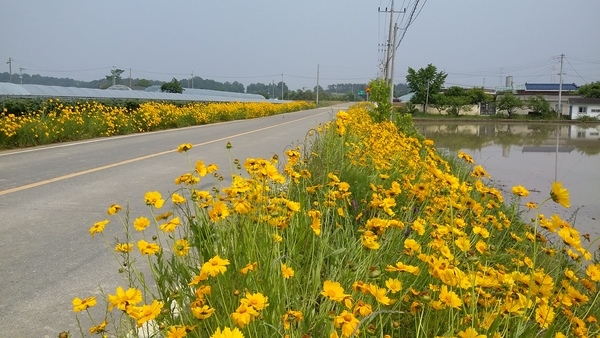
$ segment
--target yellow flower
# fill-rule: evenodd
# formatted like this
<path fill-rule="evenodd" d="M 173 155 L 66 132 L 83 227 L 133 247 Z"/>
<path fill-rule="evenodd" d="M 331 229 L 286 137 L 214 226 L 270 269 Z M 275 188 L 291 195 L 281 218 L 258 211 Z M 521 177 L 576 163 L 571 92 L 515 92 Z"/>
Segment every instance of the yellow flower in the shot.
<path fill-rule="evenodd" d="M 472 173 L 471 171 L 471 176 L 480 178 L 481 177 L 485 177 L 490 178 L 490 176 L 481 165 L 478 165 L 474 167 Z"/>
<path fill-rule="evenodd" d="M 144 217 L 139 217 L 134 220 L 133 225 L 136 231 L 142 231 L 150 225 L 150 221 L 148 218 Z"/>
<path fill-rule="evenodd" d="M 285 264 L 281 264 L 281 270 L 282 274 L 285 279 L 288 279 L 294 276 L 295 273 L 293 269 Z"/>
<path fill-rule="evenodd" d="M 372 306 L 369 304 L 365 303 L 362 301 L 358 301 L 355 306 L 353 310 L 353 314 L 355 315 L 359 314 L 364 317 L 365 317 L 372 313 Z"/>
<path fill-rule="evenodd" d="M 109 220 L 105 220 L 103 221 L 97 222 L 93 224 L 94 225 L 90 228 L 89 232 L 92 238 L 97 233 L 102 233 L 105 227 L 110 221 Z"/>
<path fill-rule="evenodd" d="M 290 321 L 294 320 L 298 322 L 303 319 L 303 314 L 301 311 L 287 310 L 287 312 L 282 316 L 282 320 L 284 327 L 285 331 L 290 329 Z"/>
<path fill-rule="evenodd" d="M 212 209 L 209 212 L 209 217 L 211 221 L 215 222 L 218 220 L 222 220 L 226 218 L 229 214 L 229 210 L 227 206 L 228 205 L 223 202 L 219 201 L 214 204 Z"/>
<path fill-rule="evenodd" d="M 519 185 L 512 187 L 512 193 L 517 196 L 526 197 L 529 195 L 529 191 L 524 187 L 520 185 Z"/>
<path fill-rule="evenodd" d="M 187 331 L 185 326 L 170 326 L 168 331 L 167 334 L 166 338 L 183 338 L 187 336 Z"/>
<path fill-rule="evenodd" d="M 158 244 L 154 243 L 150 243 L 144 240 L 140 240 L 137 244 L 137 246 L 140 252 L 144 255 L 153 255 L 159 252 L 160 251 L 160 247 Z"/>
<path fill-rule="evenodd" d="M 278 243 L 282 242 L 283 239 L 282 236 L 279 235 L 275 233 L 273 233 L 272 236 L 273 240 Z"/>
<path fill-rule="evenodd" d="M 101 333 L 102 333 L 105 331 L 107 324 L 108 326 L 108 322 L 109 321 L 105 320 L 103 322 L 97 325 L 90 328 L 89 330 L 90 334 Z"/>
<path fill-rule="evenodd" d="M 394 279 L 390 278 L 385 282 L 387 288 L 393 293 L 396 293 L 402 290 L 402 282 L 395 278 Z"/>
<path fill-rule="evenodd" d="M 132 243 L 117 243 L 117 245 L 115 247 L 115 251 L 123 253 L 127 253 L 132 251 L 134 246 Z"/>
<path fill-rule="evenodd" d="M 596 282 L 600 282 L 600 264 L 590 264 L 587 268 L 586 270 L 586 274 L 592 281 Z"/>
<path fill-rule="evenodd" d="M 380 303 L 384 305 L 390 305 L 390 298 L 386 296 L 387 290 L 388 289 L 382 288 L 381 288 L 375 284 L 370 284 L 368 290 L 371 295 L 376 298 L 377 302 Z"/>
<path fill-rule="evenodd" d="M 251 271 L 255 271 L 257 268 L 257 262 L 252 262 L 254 263 L 248 263 L 244 268 L 240 269 L 240 273 L 241 273 L 244 275 Z"/>
<path fill-rule="evenodd" d="M 130 288 L 126 291 L 121 287 L 116 288 L 116 294 L 114 295 L 109 294 L 107 298 L 109 303 L 109 312 L 115 307 L 125 312 L 127 306 L 133 305 L 137 304 L 142 301 L 142 295 L 141 291 L 135 288 Z"/>
<path fill-rule="evenodd" d="M 448 289 L 446 285 L 442 285 L 439 297 L 439 300 L 445 304 L 446 305 L 456 309 L 459 309 L 462 304 L 462 301 L 458 295 L 452 291 L 448 291 Z"/>
<path fill-rule="evenodd" d="M 173 232 L 181 223 L 179 217 L 176 217 L 165 223 L 159 226 L 159 229 L 165 232 Z"/>
<path fill-rule="evenodd" d="M 269 298 L 265 296 L 261 293 L 258 292 L 253 294 L 251 293 L 246 293 L 246 298 L 241 299 L 240 302 L 245 305 L 253 307 L 255 310 L 260 311 L 269 306 L 268 299 Z"/>
<path fill-rule="evenodd" d="M 210 317 L 215 311 L 215 309 L 208 306 L 208 305 L 205 305 L 201 306 L 193 306 L 191 307 L 192 313 L 196 318 L 201 319 L 206 319 Z"/>
<path fill-rule="evenodd" d="M 206 176 L 208 170 L 203 161 L 202 160 L 198 160 L 196 163 L 195 168 L 196 174 L 197 172 L 199 176 L 202 177 Z"/>
<path fill-rule="evenodd" d="M 172 202 L 175 204 L 182 204 L 186 202 L 186 199 L 182 196 L 176 193 L 173 193 L 172 198 Z"/>
<path fill-rule="evenodd" d="M 133 318 L 137 320 L 137 326 L 139 327 L 146 322 L 154 319 L 159 315 L 164 304 L 163 302 L 160 302 L 155 299 L 152 304 L 140 306 L 141 307 L 134 306 L 130 306 L 126 308 L 126 312 Z"/>
<path fill-rule="evenodd" d="M 96 306 L 97 302 L 95 297 L 90 297 L 82 299 L 75 297 L 72 302 L 74 312 L 78 312 L 86 310 L 91 307 Z"/>
<path fill-rule="evenodd" d="M 177 256 L 187 256 L 190 248 L 189 243 L 186 239 L 180 239 L 175 242 L 174 246 L 174 250 Z"/>
<path fill-rule="evenodd" d="M 483 334 L 480 335 L 474 328 L 467 328 L 466 330 L 458 332 L 458 336 L 461 338 L 486 338 L 487 336 Z"/>
<path fill-rule="evenodd" d="M 216 332 L 210 337 L 212 338 L 244 338 L 244 336 L 238 328 L 234 328 L 232 331 L 229 327 L 225 327 L 222 332 L 220 328 L 217 328 Z"/>
<path fill-rule="evenodd" d="M 570 206 L 570 202 L 569 191 L 565 188 L 562 187 L 562 183 L 560 182 L 553 182 L 550 194 L 552 200 L 557 203 L 564 206 L 565 208 L 569 208 Z"/>
<path fill-rule="evenodd" d="M 465 153 L 460 150 L 458 152 L 458 158 L 462 158 L 465 162 L 472 164 L 474 164 L 475 163 L 473 159 L 470 155 Z"/>
<path fill-rule="evenodd" d="M 419 275 L 420 269 L 418 266 L 407 265 L 401 262 L 396 262 L 396 266 L 388 265 L 387 264 L 386 271 L 391 272 L 407 272 L 415 275 L 415 276 Z"/>
<path fill-rule="evenodd" d="M 329 280 L 325 280 L 323 287 L 323 291 L 320 294 L 334 301 L 338 302 L 342 302 L 346 297 L 350 297 L 350 295 L 348 294 L 344 294 L 344 290 L 341 286 L 339 282 L 334 282 Z"/>
<path fill-rule="evenodd" d="M 186 152 L 191 149 L 192 149 L 193 145 L 189 143 L 185 143 L 180 145 L 179 145 L 177 149 L 179 153 Z"/>
<path fill-rule="evenodd" d="M 251 322 L 255 317 L 260 314 L 251 306 L 247 306 L 246 304 L 240 304 L 240 305 L 235 312 L 230 315 L 235 324 L 241 328 L 242 328 Z"/>
<path fill-rule="evenodd" d="M 113 215 L 122 210 L 122 207 L 120 205 L 116 204 L 113 204 L 108 208 L 107 213 L 109 215 Z"/>
<path fill-rule="evenodd" d="M 380 248 L 380 244 L 377 241 L 378 236 L 374 233 L 368 230 L 364 232 L 363 236 L 361 236 L 361 242 L 363 246 L 367 248 L 372 250 L 376 250 Z"/>
<path fill-rule="evenodd" d="M 162 198 L 161 194 L 157 191 L 150 191 L 152 192 L 147 192 L 144 197 L 145 203 L 148 205 L 154 206 L 155 208 L 160 209 L 163 205 L 165 201 Z"/>
<path fill-rule="evenodd" d="M 210 259 L 202 265 L 201 269 L 200 274 L 205 273 L 213 277 L 226 272 L 227 268 L 226 266 L 230 264 L 229 260 L 220 258 L 218 254 L 216 256 Z"/>
<path fill-rule="evenodd" d="M 466 252 L 470 249 L 470 243 L 469 238 L 468 238 L 465 236 L 460 236 L 455 241 L 456 246 L 461 250 L 461 251 Z"/>
<path fill-rule="evenodd" d="M 528 202 L 524 205 L 528 208 L 531 209 L 533 209 L 537 207 L 537 204 L 534 202 L 530 202 L 532 201 Z"/>
<path fill-rule="evenodd" d="M 535 318 L 536 322 L 540 325 L 541 328 L 548 328 L 548 327 L 552 322 L 555 316 L 555 313 L 553 307 L 548 305 L 549 304 L 542 304 L 537 307 L 537 308 L 535 312 Z"/>
<path fill-rule="evenodd" d="M 341 328 L 343 337 L 349 337 L 354 334 L 358 334 L 360 332 L 357 328 L 360 321 L 351 313 L 345 310 L 339 315 L 334 318 L 334 324 L 336 328 Z"/>

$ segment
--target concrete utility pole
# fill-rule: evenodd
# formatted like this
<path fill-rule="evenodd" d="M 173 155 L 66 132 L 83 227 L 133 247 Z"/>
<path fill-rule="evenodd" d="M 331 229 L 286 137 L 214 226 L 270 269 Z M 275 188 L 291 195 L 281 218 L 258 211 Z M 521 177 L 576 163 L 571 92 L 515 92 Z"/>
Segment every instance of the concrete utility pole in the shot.
<path fill-rule="evenodd" d="M 20 72 L 19 76 L 20 80 L 20 83 L 22 86 L 23 82 L 23 76 L 22 71 L 23 73 L 24 68 L 21 67 L 19 68 Z"/>
<path fill-rule="evenodd" d="M 391 75 L 391 66 L 392 60 L 395 56 L 396 44 L 395 38 L 396 33 L 393 22 L 394 14 L 402 14 L 406 12 L 406 8 L 400 11 L 394 11 L 394 0 L 392 0 L 390 9 L 385 8 L 384 10 L 378 9 L 379 12 L 390 13 L 390 18 L 388 39 L 387 46 L 386 55 L 386 59 L 384 63 L 385 66 L 384 71 L 384 77 L 387 82 L 390 83 Z"/>
<path fill-rule="evenodd" d="M 191 74 L 191 79 L 192 89 L 194 89 L 194 77 L 193 70 Z"/>
<path fill-rule="evenodd" d="M 393 106 L 394 100 L 394 69 L 395 51 L 395 47 L 392 51 L 391 68 L 389 85 L 390 83 L 390 101 L 392 109 L 391 116 L 390 114 L 390 118 L 393 122 L 395 119 Z M 397 45 L 396 44 L 396 40 L 398 27 L 396 23 L 394 26 L 394 33 L 393 46 Z"/>
<path fill-rule="evenodd" d="M 282 75 L 281 88 L 282 98 L 281 98 L 283 101 L 284 97 L 284 77 L 282 72 L 281 77 Z"/>
<path fill-rule="evenodd" d="M 317 70 L 317 78 L 316 95 L 316 103 L 318 106 L 319 100 L 319 76 L 320 66 L 318 63 Z"/>
<path fill-rule="evenodd" d="M 8 66 L 9 64 L 9 82 L 13 83 L 12 82 L 12 63 L 13 59 L 9 57 L 8 61 L 7 62 Z"/>
<path fill-rule="evenodd" d="M 563 64 L 564 54 L 560 54 L 560 68 L 559 87 L 558 106 L 558 118 L 560 119 L 562 116 L 562 94 L 563 74 Z"/>

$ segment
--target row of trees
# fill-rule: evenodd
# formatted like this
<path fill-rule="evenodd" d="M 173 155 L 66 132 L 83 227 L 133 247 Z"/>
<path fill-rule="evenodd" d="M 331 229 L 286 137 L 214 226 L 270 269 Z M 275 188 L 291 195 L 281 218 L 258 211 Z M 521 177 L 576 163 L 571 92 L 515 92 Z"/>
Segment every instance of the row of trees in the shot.
<path fill-rule="evenodd" d="M 506 112 L 510 117 L 519 108 L 528 108 L 531 113 L 545 117 L 555 116 L 556 112 L 543 96 L 539 95 L 523 100 L 509 92 L 496 96 L 486 93 L 483 88 L 476 88 L 466 89 L 457 86 L 453 86 L 446 89 L 443 88 L 447 75 L 431 64 L 426 67 L 416 70 L 412 68 L 408 68 L 407 85 L 414 94 L 410 101 L 414 104 L 421 104 L 425 112 L 430 105 L 439 111 L 446 111 L 451 115 L 458 115 L 472 105 L 478 104 L 487 105 L 494 104 L 497 110 Z M 600 81 L 580 86 L 576 94 L 583 97 L 594 98 L 600 98 Z"/>

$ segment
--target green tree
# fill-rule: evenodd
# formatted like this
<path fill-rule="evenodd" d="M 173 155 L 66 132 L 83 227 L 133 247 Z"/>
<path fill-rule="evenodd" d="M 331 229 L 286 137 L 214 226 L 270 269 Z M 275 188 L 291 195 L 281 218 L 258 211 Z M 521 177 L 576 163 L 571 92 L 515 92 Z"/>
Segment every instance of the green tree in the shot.
<path fill-rule="evenodd" d="M 429 97 L 430 98 L 434 95 L 440 92 L 447 76 L 444 72 L 438 72 L 436 67 L 429 63 L 426 67 L 415 71 L 413 68 L 408 67 L 408 74 L 406 77 L 407 84 L 408 86 L 414 94 L 410 102 L 416 103 L 425 104 Z"/>
<path fill-rule="evenodd" d="M 499 111 L 506 111 L 510 118 L 514 112 L 516 108 L 519 108 L 523 106 L 522 100 L 511 93 L 506 93 L 498 97 L 497 101 L 496 106 Z"/>
<path fill-rule="evenodd" d="M 180 82 L 175 78 L 173 78 L 171 82 L 164 83 L 161 87 L 161 91 L 163 92 L 174 93 L 181 93 L 183 92 L 183 88 Z"/>
<path fill-rule="evenodd" d="M 524 106 L 529 107 L 530 111 L 536 114 L 541 115 L 544 117 L 549 117 L 554 115 L 555 113 L 551 107 L 548 101 L 544 99 L 543 95 L 536 95 L 536 96 L 528 99 L 524 102 Z"/>
<path fill-rule="evenodd" d="M 152 84 L 153 83 L 149 80 L 145 79 L 139 79 L 136 84 L 137 86 L 146 88 L 151 86 Z"/>
<path fill-rule="evenodd" d="M 488 103 L 493 102 L 494 98 L 493 95 L 486 93 L 483 88 L 476 87 L 468 90 L 466 93 L 469 96 L 471 104 Z"/>
<path fill-rule="evenodd" d="M 471 98 L 466 90 L 457 86 L 453 86 L 448 89 L 444 95 L 445 97 L 445 102 L 448 107 L 448 114 L 456 116 L 460 115 L 460 112 L 464 110 L 466 106 L 471 104 L 472 99 Z"/>
<path fill-rule="evenodd" d="M 583 96 L 581 97 L 590 98 L 600 98 L 600 81 L 596 81 L 598 82 L 594 82 L 584 85 L 580 86 L 577 91 L 577 94 Z"/>
<path fill-rule="evenodd" d="M 377 106 L 374 111 L 370 112 L 372 117 L 375 122 L 381 122 L 390 118 L 391 113 L 392 109 L 392 105 L 390 95 L 390 87 L 388 83 L 383 79 L 370 80 L 368 87 L 370 91 L 369 99 L 374 102 L 375 102 Z"/>
<path fill-rule="evenodd" d="M 109 86 L 112 85 L 120 84 L 121 80 L 121 74 L 125 71 L 122 69 L 115 68 L 111 70 L 111 75 L 107 75 L 106 78 L 108 80 L 109 84 Z"/>

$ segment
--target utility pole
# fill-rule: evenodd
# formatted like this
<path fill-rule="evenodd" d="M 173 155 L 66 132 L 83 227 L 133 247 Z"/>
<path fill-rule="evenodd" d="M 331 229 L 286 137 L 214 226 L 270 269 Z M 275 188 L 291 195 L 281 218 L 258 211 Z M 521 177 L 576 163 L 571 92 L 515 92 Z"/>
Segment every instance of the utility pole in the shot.
<path fill-rule="evenodd" d="M 131 89 L 132 85 L 132 80 L 131 71 L 131 67 L 129 70 L 129 86 Z"/>
<path fill-rule="evenodd" d="M 194 89 L 194 75 L 192 70 L 191 77 L 192 77 L 191 79 L 192 89 Z"/>
<path fill-rule="evenodd" d="M 284 80 L 283 71 L 281 75 L 282 76 L 281 85 L 282 101 L 284 98 L 284 82 L 283 82 Z"/>
<path fill-rule="evenodd" d="M 19 69 L 20 73 L 19 78 L 20 78 L 20 82 L 21 86 L 23 84 L 23 80 L 22 80 L 23 78 L 22 71 L 25 69 L 21 67 Z"/>
<path fill-rule="evenodd" d="M 317 78 L 316 95 L 316 103 L 318 107 L 319 99 L 319 76 L 320 66 L 318 63 L 317 70 Z"/>
<path fill-rule="evenodd" d="M 9 82 L 13 83 L 12 82 L 12 63 L 13 59 L 9 57 L 7 64 L 9 65 Z"/>
<path fill-rule="evenodd" d="M 112 77 L 112 83 L 113 87 L 115 85 L 116 77 L 116 68 L 117 67 L 113 66 Z"/>
<path fill-rule="evenodd" d="M 563 74 L 563 64 L 564 54 L 560 54 L 560 68 L 559 87 L 558 106 L 558 118 L 560 119 L 562 116 L 562 94 Z"/>
<path fill-rule="evenodd" d="M 395 48 L 393 48 L 392 53 L 391 65 L 390 78 L 389 85 L 390 83 L 390 93 L 391 113 L 390 118 L 393 122 L 395 119 L 393 106 L 394 100 L 394 68 L 395 52 Z M 397 45 L 396 44 L 396 40 L 398 27 L 396 23 L 394 26 L 393 42 L 393 46 Z"/>
<path fill-rule="evenodd" d="M 384 75 L 385 80 L 390 84 L 391 74 L 391 65 L 392 59 L 395 55 L 396 46 L 395 37 L 396 33 L 393 29 L 394 26 L 393 21 L 393 17 L 396 12 L 402 14 L 406 12 L 406 9 L 399 11 L 394 11 L 394 0 L 392 0 L 389 12 L 388 9 L 382 10 L 379 7 L 378 10 L 380 12 L 390 13 L 389 31 L 387 47 L 385 64 Z M 394 34 L 394 36 L 391 35 Z"/>

